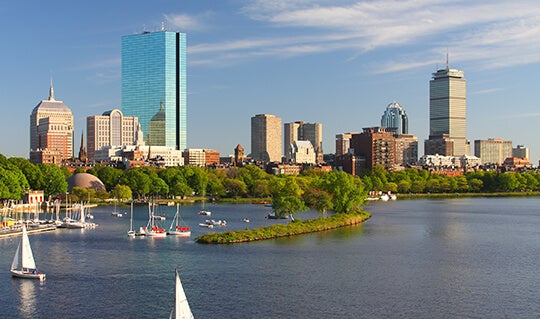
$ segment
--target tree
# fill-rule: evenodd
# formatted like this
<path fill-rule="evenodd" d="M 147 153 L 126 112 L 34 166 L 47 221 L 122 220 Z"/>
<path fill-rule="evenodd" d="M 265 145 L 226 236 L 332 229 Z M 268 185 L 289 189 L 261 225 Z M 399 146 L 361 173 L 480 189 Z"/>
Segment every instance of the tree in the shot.
<path fill-rule="evenodd" d="M 355 209 L 359 209 L 367 197 L 367 191 L 365 189 L 361 179 L 353 176 L 344 172 L 335 172 L 335 171 L 322 176 L 320 188 L 332 195 L 332 204 L 333 210 L 337 213 L 345 213 Z"/>
<path fill-rule="evenodd" d="M 272 207 L 277 217 L 281 217 L 287 215 L 291 216 L 296 213 L 306 209 L 305 205 L 301 198 L 302 191 L 296 182 L 295 177 L 291 176 L 279 176 L 281 177 L 272 179 L 270 183 L 270 190 L 272 197 Z"/>
<path fill-rule="evenodd" d="M 400 180 L 398 183 L 398 192 L 401 193 L 407 193 L 410 191 L 411 187 L 411 182 L 410 182 L 406 180 Z"/>
<path fill-rule="evenodd" d="M 268 174 L 259 167 L 254 165 L 248 165 L 239 169 L 239 177 L 246 185 L 249 194 L 258 197 L 255 194 L 255 187 L 258 181 L 268 180 Z"/>
<path fill-rule="evenodd" d="M 2 185 L 0 188 L 1 189 L 0 198 L 3 199 L 20 199 L 26 192 L 28 188 L 28 184 L 25 177 L 20 173 L 18 175 L 16 171 L 7 170 L 0 166 L 0 185 Z"/>
<path fill-rule="evenodd" d="M 97 170 L 97 174 L 94 176 L 97 176 L 103 183 L 106 189 L 110 191 L 118 184 L 121 178 L 124 174 L 122 170 L 115 168 L 107 166 L 104 166 Z"/>
<path fill-rule="evenodd" d="M 125 177 L 125 184 L 129 186 L 132 192 L 136 193 L 139 199 L 146 196 L 150 191 L 150 187 L 151 181 L 150 177 L 141 170 L 137 168 L 133 168 L 135 169 L 130 169 L 127 173 Z"/>
<path fill-rule="evenodd" d="M 263 180 L 257 180 L 253 183 L 252 190 L 251 194 L 255 197 L 259 197 L 261 198 L 270 196 L 269 181 L 265 179 L 261 179 Z"/>
<path fill-rule="evenodd" d="M 117 184 L 114 188 L 112 192 L 114 197 L 120 200 L 128 200 L 132 198 L 132 192 L 129 186 L 120 184 Z"/>
<path fill-rule="evenodd" d="M 327 211 L 332 209 L 332 196 L 326 191 L 311 187 L 303 193 L 302 197 L 304 201 L 307 206 L 316 210 L 322 215 L 326 218 Z"/>
<path fill-rule="evenodd" d="M 13 157 L 8 159 L 9 162 L 20 169 L 22 173 L 26 178 L 28 182 L 30 189 L 35 190 L 40 190 L 44 188 L 43 174 L 41 170 L 40 170 L 38 166 L 32 163 L 28 159 L 22 158 Z"/>
<path fill-rule="evenodd" d="M 241 180 L 238 179 L 226 178 L 223 184 L 227 193 L 231 196 L 235 198 L 239 196 L 245 195 L 247 192 L 247 187 L 245 183 Z"/>
<path fill-rule="evenodd" d="M 43 174 L 44 185 L 43 189 L 46 197 L 53 195 L 65 194 L 68 190 L 68 186 L 64 172 L 57 166 L 53 164 L 39 164 L 39 167 Z"/>

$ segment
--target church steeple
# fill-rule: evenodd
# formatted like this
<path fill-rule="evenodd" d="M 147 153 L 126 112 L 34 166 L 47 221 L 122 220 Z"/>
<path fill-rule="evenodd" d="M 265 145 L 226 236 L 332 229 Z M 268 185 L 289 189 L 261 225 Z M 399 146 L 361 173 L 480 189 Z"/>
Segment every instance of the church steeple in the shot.
<path fill-rule="evenodd" d="M 84 143 L 84 133 L 82 133 L 81 136 L 81 144 L 79 152 L 79 160 L 83 162 L 86 162 L 87 160 L 87 156 L 86 149 Z"/>

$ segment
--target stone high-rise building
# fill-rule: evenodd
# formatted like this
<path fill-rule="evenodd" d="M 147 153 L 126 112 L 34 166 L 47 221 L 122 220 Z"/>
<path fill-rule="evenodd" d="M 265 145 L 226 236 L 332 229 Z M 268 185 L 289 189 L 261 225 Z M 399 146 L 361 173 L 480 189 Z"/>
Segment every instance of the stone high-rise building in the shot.
<path fill-rule="evenodd" d="M 101 115 L 87 116 L 87 151 L 89 160 L 94 160 L 94 156 L 95 152 L 105 147 L 109 147 L 135 145 L 144 145 L 141 129 L 137 117 L 129 116 L 125 116 L 118 108 L 105 112 Z"/>
<path fill-rule="evenodd" d="M 69 107 L 62 102 L 55 100 L 53 87 L 51 82 L 48 100 L 42 100 L 33 110 L 30 117 L 30 161 L 37 164 L 44 164 L 51 163 L 60 164 L 62 161 L 73 157 L 73 142 L 74 122 L 72 113 Z"/>
<path fill-rule="evenodd" d="M 282 156 L 282 119 L 270 114 L 258 114 L 251 118 L 251 157 L 253 160 L 267 162 L 281 162 Z"/>
<path fill-rule="evenodd" d="M 323 163 L 322 136 L 322 123 L 306 123 L 302 121 L 298 121 L 296 122 L 288 123 L 284 124 L 284 152 L 285 160 L 288 162 L 292 161 L 292 149 L 294 141 L 310 141 L 315 151 L 316 163 Z"/>

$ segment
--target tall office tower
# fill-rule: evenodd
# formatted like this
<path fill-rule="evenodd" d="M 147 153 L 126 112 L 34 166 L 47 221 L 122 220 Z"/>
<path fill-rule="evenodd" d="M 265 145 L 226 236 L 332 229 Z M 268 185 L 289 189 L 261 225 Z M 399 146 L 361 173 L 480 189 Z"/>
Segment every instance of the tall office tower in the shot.
<path fill-rule="evenodd" d="M 122 37 L 122 112 L 128 116 L 137 116 L 147 143 L 152 146 L 165 146 L 180 150 L 187 148 L 187 106 L 186 33 L 165 31 L 162 27 L 162 31 L 152 32 L 146 32 Z M 150 123 L 153 117 L 160 112 L 160 107 L 163 107 L 164 123 L 165 129 L 150 135 Z"/>
<path fill-rule="evenodd" d="M 53 87 L 51 82 L 48 100 L 42 100 L 33 110 L 30 117 L 30 161 L 34 163 L 53 163 L 60 164 L 62 160 L 73 157 L 73 140 L 74 122 L 72 113 L 69 107 L 65 105 L 62 101 L 55 100 Z"/>
<path fill-rule="evenodd" d="M 430 155 L 437 151 L 440 155 L 455 156 L 469 155 L 470 142 L 466 140 L 466 82 L 462 71 L 455 69 L 451 69 L 447 67 L 432 74 L 433 78 L 430 82 L 430 130 L 429 139 L 425 144 L 425 153 Z M 451 153 L 441 154 L 439 151 L 448 151 Z M 436 148 L 437 145 L 442 147 Z"/>
<path fill-rule="evenodd" d="M 284 154 L 287 162 L 292 161 L 292 144 L 296 141 L 310 141 L 315 151 L 316 159 L 316 163 L 323 163 L 322 136 L 322 123 L 306 123 L 302 121 L 298 121 L 296 122 L 288 123 L 284 124 Z"/>
<path fill-rule="evenodd" d="M 350 132 L 348 133 L 336 134 L 336 149 L 335 156 L 338 157 L 347 154 L 349 151 L 350 145 L 350 141 L 353 135 L 357 134 L 359 133 L 354 132 Z"/>
<path fill-rule="evenodd" d="M 104 112 L 102 115 L 87 116 L 87 150 L 89 160 L 94 160 L 94 156 L 95 152 L 105 147 L 123 146 L 132 145 L 144 145 L 140 125 L 136 116 L 124 116 L 122 112 L 117 109 Z"/>
<path fill-rule="evenodd" d="M 512 156 L 512 141 L 506 141 L 499 138 L 491 138 L 487 140 L 474 140 L 474 155 L 480 159 L 482 164 L 495 164 L 499 165 L 503 163 L 505 159 Z"/>
<path fill-rule="evenodd" d="M 381 119 L 381 127 L 386 128 L 396 128 L 396 134 L 408 134 L 408 118 L 402 106 L 395 101 L 394 101 L 388 105 Z"/>
<path fill-rule="evenodd" d="M 266 162 L 281 162 L 282 153 L 282 130 L 281 128 L 282 122 L 281 118 L 268 114 L 258 114 L 251 118 L 251 156 L 254 160 Z"/>

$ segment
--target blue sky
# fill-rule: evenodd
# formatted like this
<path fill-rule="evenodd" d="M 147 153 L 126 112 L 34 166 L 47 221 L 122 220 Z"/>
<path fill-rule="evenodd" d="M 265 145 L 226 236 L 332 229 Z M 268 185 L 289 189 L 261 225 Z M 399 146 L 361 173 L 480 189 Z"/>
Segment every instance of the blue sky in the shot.
<path fill-rule="evenodd" d="M 29 117 L 32 110 L 42 99 L 48 98 L 49 80 L 53 79 L 56 100 L 61 100 L 72 109 L 75 119 L 76 151 L 88 117 L 121 106 L 120 36 L 159 29 L 162 22 L 168 30 L 186 32 L 188 37 L 188 147 L 217 149 L 223 155 L 232 154 L 235 146 L 240 143 L 250 152 L 250 117 L 256 114 L 269 113 L 281 117 L 284 123 L 296 121 L 323 123 L 323 148 L 326 154 L 335 151 L 334 138 L 337 133 L 361 131 L 363 127 L 378 126 L 386 106 L 395 100 L 404 107 L 409 117 L 409 132 L 419 137 L 421 153 L 429 130 L 429 81 L 435 69 L 444 67 L 448 51 L 450 67 L 464 70 L 467 81 L 467 135 L 470 140 L 499 137 L 530 148 L 532 161 L 536 166 L 540 157 L 539 127 L 540 21 L 540 4 L 532 0 L 451 1 L 437 0 L 391 1 L 313 1 L 309 0 L 249 1 L 232 0 L 208 1 L 201 0 L 103 1 L 20 0 L 0 3 L 0 25 L 3 31 L 0 59 L 2 63 L 0 82 L 3 115 L 0 119 L 0 153 L 9 156 L 29 157 Z"/>

